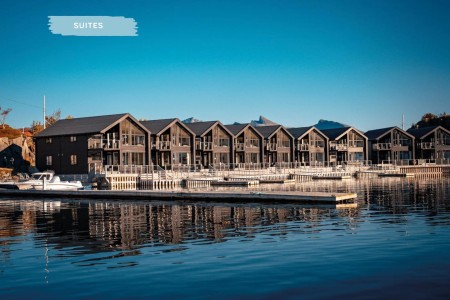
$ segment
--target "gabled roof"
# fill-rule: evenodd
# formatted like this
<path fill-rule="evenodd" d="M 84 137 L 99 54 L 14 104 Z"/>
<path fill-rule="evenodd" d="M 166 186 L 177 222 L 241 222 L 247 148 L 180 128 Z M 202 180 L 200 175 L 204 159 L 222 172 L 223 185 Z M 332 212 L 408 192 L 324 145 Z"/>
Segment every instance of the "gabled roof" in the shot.
<path fill-rule="evenodd" d="M 345 127 L 341 128 L 337 128 L 333 129 L 321 130 L 321 132 L 327 136 L 330 140 L 337 140 L 349 131 L 351 130 L 355 130 L 357 132 L 362 136 L 365 138 L 367 138 L 363 133 L 355 128 L 351 127 Z"/>
<path fill-rule="evenodd" d="M 129 117 L 140 127 L 144 130 L 148 132 L 148 130 L 144 127 L 133 117 L 127 113 L 121 114 L 99 116 L 78 118 L 76 118 L 59 120 L 54 124 L 46 129 L 35 135 L 35 137 L 47 137 L 67 135 L 90 134 L 99 133 L 103 133 L 110 129 L 113 126 L 125 119 Z"/>
<path fill-rule="evenodd" d="M 266 139 L 271 138 L 271 136 L 275 134 L 278 130 L 283 129 L 292 139 L 293 137 L 289 131 L 287 131 L 285 127 L 281 125 L 269 125 L 267 126 L 261 126 L 255 127 L 256 131 L 257 131 Z"/>
<path fill-rule="evenodd" d="M 229 135 L 233 136 L 233 134 L 219 121 L 206 121 L 204 122 L 200 122 L 190 123 L 184 124 L 197 136 L 202 136 L 206 134 L 210 129 L 216 125 L 218 125 L 222 127 Z"/>
<path fill-rule="evenodd" d="M 392 126 L 394 127 L 390 127 L 384 128 L 371 130 L 364 133 L 369 140 L 376 140 L 380 138 L 394 130 L 398 130 L 404 134 L 412 138 L 414 138 L 414 136 L 407 132 L 396 126 Z"/>
<path fill-rule="evenodd" d="M 161 134 L 165 131 L 171 126 L 175 123 L 177 123 L 193 135 L 195 135 L 196 134 L 177 118 L 172 118 L 170 119 L 163 119 L 155 120 L 141 121 L 140 123 L 148 129 L 152 134 L 159 135 Z"/>
<path fill-rule="evenodd" d="M 419 139 L 426 137 L 426 136 L 435 131 L 439 129 L 440 129 L 450 134 L 450 131 L 443 127 L 439 125 L 437 126 L 433 126 L 418 128 L 411 128 L 407 130 L 408 133 Z"/>
<path fill-rule="evenodd" d="M 241 134 L 244 130 L 248 128 L 252 128 L 256 133 L 258 135 L 262 138 L 264 138 L 263 137 L 260 132 L 257 131 L 256 128 L 249 123 L 245 124 L 239 124 L 225 125 L 226 128 L 236 137 Z"/>
<path fill-rule="evenodd" d="M 324 134 L 323 134 L 321 130 L 318 129 L 314 126 L 309 126 L 307 127 L 288 128 L 287 127 L 288 132 L 295 138 L 293 139 L 299 139 L 301 138 L 310 132 L 314 130 L 318 132 L 320 134 L 325 138 L 328 139 L 328 137 Z"/>

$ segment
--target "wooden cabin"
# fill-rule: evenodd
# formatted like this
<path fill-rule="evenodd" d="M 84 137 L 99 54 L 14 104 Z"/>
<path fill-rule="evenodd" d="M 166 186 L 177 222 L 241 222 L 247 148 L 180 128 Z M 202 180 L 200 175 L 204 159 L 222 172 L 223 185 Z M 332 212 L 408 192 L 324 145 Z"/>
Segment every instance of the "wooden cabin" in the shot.
<path fill-rule="evenodd" d="M 368 139 L 362 132 L 352 127 L 345 127 L 333 129 L 321 130 L 322 133 L 326 135 L 329 141 L 329 160 L 330 164 L 351 163 L 360 163 L 366 161 L 368 158 Z"/>
<path fill-rule="evenodd" d="M 409 164 L 415 157 L 414 141 L 415 139 L 413 135 L 397 127 L 390 127 L 386 128 L 378 129 L 368 131 L 364 134 L 368 137 L 369 153 L 369 159 L 375 164 L 387 163 L 402 164 Z"/>
<path fill-rule="evenodd" d="M 450 131 L 445 128 L 441 126 L 429 126 L 431 127 L 416 128 L 412 128 L 407 130 L 407 132 L 415 137 L 415 153 L 416 159 L 422 159 L 435 161 L 440 163 L 443 159 L 450 160 Z"/>
<path fill-rule="evenodd" d="M 263 136 L 250 124 L 237 124 L 233 125 L 224 125 L 233 135 L 234 152 L 233 159 L 232 163 L 237 164 L 260 164 L 263 160 Z"/>
<path fill-rule="evenodd" d="M 262 135 L 264 139 L 263 152 L 263 162 L 269 164 L 270 166 L 279 163 L 288 163 L 293 162 L 293 155 L 294 151 L 293 142 L 294 138 L 287 130 L 284 126 L 280 125 L 268 125 L 262 126 L 255 127 L 258 132 Z"/>
<path fill-rule="evenodd" d="M 193 159 L 195 155 L 194 143 L 195 135 L 188 127 L 177 118 L 173 118 L 171 119 L 163 119 L 157 120 L 141 121 L 141 124 L 147 128 L 151 133 L 151 160 L 154 165 L 158 165 L 165 168 L 169 168 L 173 169 L 177 166 L 193 165 Z"/>
<path fill-rule="evenodd" d="M 106 165 L 147 165 L 150 158 L 150 132 L 133 117 L 127 113 L 122 114 L 60 120 L 46 129 L 35 135 L 36 153 L 36 165 L 39 170 L 53 169 L 56 174 L 86 174 L 94 170 L 98 172 Z"/>
<path fill-rule="evenodd" d="M 186 125 L 195 135 L 195 164 L 199 164 L 206 168 L 217 165 L 229 165 L 232 161 L 233 147 L 232 143 L 233 137 L 232 133 L 219 121 L 211 121 L 207 122 L 201 122 L 187 123 Z"/>
<path fill-rule="evenodd" d="M 300 165 L 314 166 L 321 165 L 325 164 L 328 159 L 328 140 L 327 136 L 318 129 L 313 126 L 307 127 L 289 128 L 287 129 L 294 138 L 294 145 L 295 149 L 294 156 L 295 162 L 302 164 Z"/>

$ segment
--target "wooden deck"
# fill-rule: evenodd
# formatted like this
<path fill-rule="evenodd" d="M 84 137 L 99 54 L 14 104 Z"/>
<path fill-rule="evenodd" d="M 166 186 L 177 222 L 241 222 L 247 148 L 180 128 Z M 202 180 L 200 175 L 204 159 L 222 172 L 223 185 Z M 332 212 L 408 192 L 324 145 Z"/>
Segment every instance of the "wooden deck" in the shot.
<path fill-rule="evenodd" d="M 111 200 L 115 199 L 130 200 L 158 200 L 207 201 L 216 202 L 221 201 L 246 203 L 271 202 L 320 203 L 336 203 L 353 200 L 357 197 L 357 193 L 336 193 L 314 192 L 289 192 L 285 191 L 275 192 L 229 191 L 153 191 L 55 191 L 40 191 L 0 190 L 0 197 L 10 197 L 27 199 L 32 198 L 67 198 L 90 199 L 106 199 Z"/>

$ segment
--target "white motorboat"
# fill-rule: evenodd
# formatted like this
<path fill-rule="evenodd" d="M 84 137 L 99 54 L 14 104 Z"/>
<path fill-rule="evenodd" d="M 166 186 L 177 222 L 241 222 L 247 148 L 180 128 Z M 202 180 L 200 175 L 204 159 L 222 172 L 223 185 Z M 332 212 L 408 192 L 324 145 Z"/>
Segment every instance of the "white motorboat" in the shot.
<path fill-rule="evenodd" d="M 35 186 L 43 185 L 44 180 L 46 181 L 50 181 L 52 180 L 54 176 L 54 172 L 52 171 L 45 171 L 43 172 L 39 172 L 31 174 L 30 178 L 26 180 L 16 183 L 17 188 L 21 190 L 23 190 L 32 189 L 34 185 Z"/>
<path fill-rule="evenodd" d="M 79 181 L 61 181 L 59 177 L 60 176 L 53 176 L 53 178 L 49 181 L 45 180 L 45 179 L 39 184 L 33 185 L 32 188 L 36 190 L 78 190 L 83 188 L 82 183 Z"/>
<path fill-rule="evenodd" d="M 53 171 L 46 171 L 42 172 L 33 173 L 29 179 L 16 183 L 17 188 L 21 190 L 31 189 L 38 190 L 78 190 L 83 188 L 83 187 L 80 181 L 61 181 L 59 176 L 55 176 Z"/>

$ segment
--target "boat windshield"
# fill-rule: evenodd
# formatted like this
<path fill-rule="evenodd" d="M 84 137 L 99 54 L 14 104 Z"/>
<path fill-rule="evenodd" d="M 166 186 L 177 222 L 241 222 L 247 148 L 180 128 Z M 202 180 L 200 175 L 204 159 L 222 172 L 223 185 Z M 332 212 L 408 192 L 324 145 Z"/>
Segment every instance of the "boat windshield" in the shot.
<path fill-rule="evenodd" d="M 42 179 L 50 180 L 51 176 L 50 174 L 40 173 L 34 173 L 36 174 L 32 174 L 31 177 L 32 180 L 44 180 Z"/>

